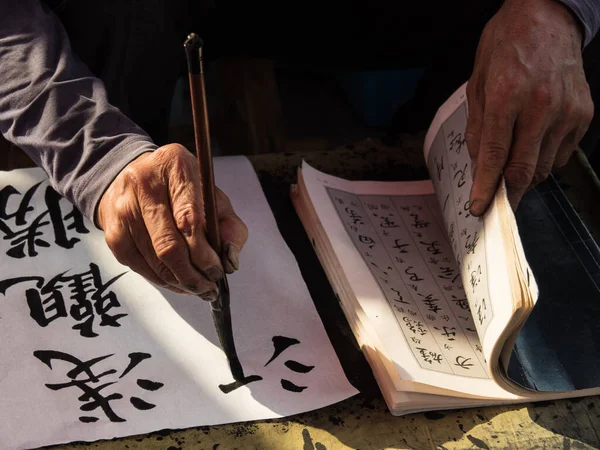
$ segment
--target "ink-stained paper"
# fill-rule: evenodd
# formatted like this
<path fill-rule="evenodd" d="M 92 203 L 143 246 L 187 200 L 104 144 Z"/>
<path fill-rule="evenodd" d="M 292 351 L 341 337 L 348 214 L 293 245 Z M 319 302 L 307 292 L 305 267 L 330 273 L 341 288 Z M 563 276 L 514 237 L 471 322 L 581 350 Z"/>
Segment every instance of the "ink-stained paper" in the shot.
<path fill-rule="evenodd" d="M 229 276 L 235 344 L 247 379 L 242 383 L 234 382 L 214 328 L 209 305 L 194 296 L 180 295 L 158 288 L 116 261 L 105 242 L 103 234 L 51 188 L 41 168 L 0 172 L 0 421 L 0 448 L 29 448 L 75 441 L 92 441 L 155 431 L 286 416 L 336 403 L 358 393 L 345 376 L 310 297 L 293 256 L 281 236 L 249 160 L 242 157 L 216 158 L 215 179 L 248 227 L 250 237 L 240 257 L 241 270 Z"/>

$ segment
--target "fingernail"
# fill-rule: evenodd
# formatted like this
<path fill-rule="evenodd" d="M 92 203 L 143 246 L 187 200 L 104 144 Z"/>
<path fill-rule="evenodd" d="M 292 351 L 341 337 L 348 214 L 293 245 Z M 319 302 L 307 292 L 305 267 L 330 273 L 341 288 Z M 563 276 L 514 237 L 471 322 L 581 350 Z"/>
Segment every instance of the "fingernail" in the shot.
<path fill-rule="evenodd" d="M 212 302 L 218 299 L 218 291 L 216 290 L 211 290 L 209 291 L 208 291 L 198 295 L 202 300 L 209 302 Z"/>
<path fill-rule="evenodd" d="M 472 200 L 469 207 L 469 210 L 472 215 L 476 216 L 480 214 L 480 210 L 481 202 L 478 200 Z"/>
<path fill-rule="evenodd" d="M 216 266 L 213 266 L 203 271 L 206 277 L 211 281 L 216 282 L 223 276 L 223 272 L 220 268 Z"/>
<path fill-rule="evenodd" d="M 239 251 L 236 246 L 232 245 L 234 244 L 229 244 L 227 247 L 227 259 L 230 263 L 234 270 L 238 270 L 239 268 Z"/>

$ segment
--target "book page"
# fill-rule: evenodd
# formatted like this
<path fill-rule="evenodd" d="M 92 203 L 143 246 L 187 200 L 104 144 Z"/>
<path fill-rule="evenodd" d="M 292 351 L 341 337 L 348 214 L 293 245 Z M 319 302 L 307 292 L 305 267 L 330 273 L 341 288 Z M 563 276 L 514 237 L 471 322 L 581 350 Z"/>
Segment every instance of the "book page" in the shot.
<path fill-rule="evenodd" d="M 487 328 L 494 316 L 494 309 L 490 300 L 485 244 L 487 236 L 482 217 L 476 217 L 470 214 L 469 207 L 471 168 L 470 158 L 462 130 L 466 119 L 466 105 L 462 104 L 442 125 L 440 131 L 428 156 L 428 165 L 441 209 L 444 222 L 459 270 L 466 274 L 467 284 L 467 291 L 472 299 L 472 306 L 475 314 L 477 330 L 480 336 L 485 336 Z"/>
<path fill-rule="evenodd" d="M 465 86 L 463 85 L 439 110 L 426 136 L 424 150 L 426 160 L 443 217 L 444 224 L 460 270 L 477 331 L 483 345 L 485 355 L 490 355 L 501 334 L 511 320 L 513 309 L 513 300 L 509 275 L 507 268 L 516 264 L 513 251 L 512 256 L 506 253 L 510 245 L 502 230 L 497 201 L 507 202 L 505 191 L 501 189 L 485 215 L 481 217 L 472 216 L 469 212 L 469 197 L 472 184 L 471 161 L 466 142 L 465 135 L 467 120 L 467 108 Z"/>
<path fill-rule="evenodd" d="M 515 398 L 494 383 L 490 376 L 464 289 L 457 262 L 453 254 L 431 181 L 413 182 L 372 182 L 348 181 L 321 173 L 303 162 L 302 174 L 307 192 L 358 304 L 368 321 L 367 325 L 377 336 L 378 351 L 393 362 L 402 380 L 413 381 L 445 389 L 491 398 Z M 396 390 L 405 390 L 406 386 L 398 385 Z"/>
<path fill-rule="evenodd" d="M 436 212 L 439 207 L 434 195 L 394 196 L 359 195 L 327 187 L 328 193 L 345 228 L 388 302 L 409 347 L 419 366 L 424 369 L 470 377 L 487 378 L 488 374 L 482 350 L 462 284 L 460 273 Z"/>

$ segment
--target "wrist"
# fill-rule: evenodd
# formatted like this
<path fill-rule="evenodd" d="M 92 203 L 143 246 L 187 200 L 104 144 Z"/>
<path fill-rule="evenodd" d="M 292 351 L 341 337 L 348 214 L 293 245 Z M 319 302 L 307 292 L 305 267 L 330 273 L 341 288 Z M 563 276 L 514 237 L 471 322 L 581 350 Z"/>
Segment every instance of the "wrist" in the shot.
<path fill-rule="evenodd" d="M 577 38 L 581 48 L 583 48 L 586 40 L 586 36 L 585 29 L 584 25 L 580 19 L 574 11 L 570 6 L 569 3 L 562 0 L 543 0 L 554 4 L 553 8 L 556 9 L 557 13 L 564 21 L 570 25 L 574 32 L 574 36 Z"/>
<path fill-rule="evenodd" d="M 570 44 L 582 51 L 586 43 L 586 29 L 580 15 L 577 14 L 574 8 L 581 0 L 506 0 L 504 4 L 510 11 L 508 15 L 514 18 L 521 16 L 530 24 L 531 30 L 536 30 L 549 39 L 561 41 L 564 44 Z"/>

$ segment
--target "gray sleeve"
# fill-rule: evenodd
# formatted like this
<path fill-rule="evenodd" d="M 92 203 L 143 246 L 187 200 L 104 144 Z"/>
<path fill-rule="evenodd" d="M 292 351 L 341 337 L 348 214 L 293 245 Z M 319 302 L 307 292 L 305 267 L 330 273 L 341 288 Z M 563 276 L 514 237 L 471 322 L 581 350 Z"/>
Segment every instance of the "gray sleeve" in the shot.
<path fill-rule="evenodd" d="M 156 146 L 144 131 L 108 102 L 105 87 L 71 51 L 67 35 L 58 18 L 38 0 L 0 0 L 0 123 L 0 131 L 6 139 L 25 151 L 48 175 L 52 186 L 62 195 L 78 207 L 85 216 L 94 222 L 96 208 L 103 193 L 122 169 L 142 153 L 155 150 Z"/>
<path fill-rule="evenodd" d="M 600 27 L 600 0 L 558 0 L 563 4 L 570 9 L 575 16 L 579 19 L 584 31 L 584 46 L 587 46 L 597 33 Z"/>

